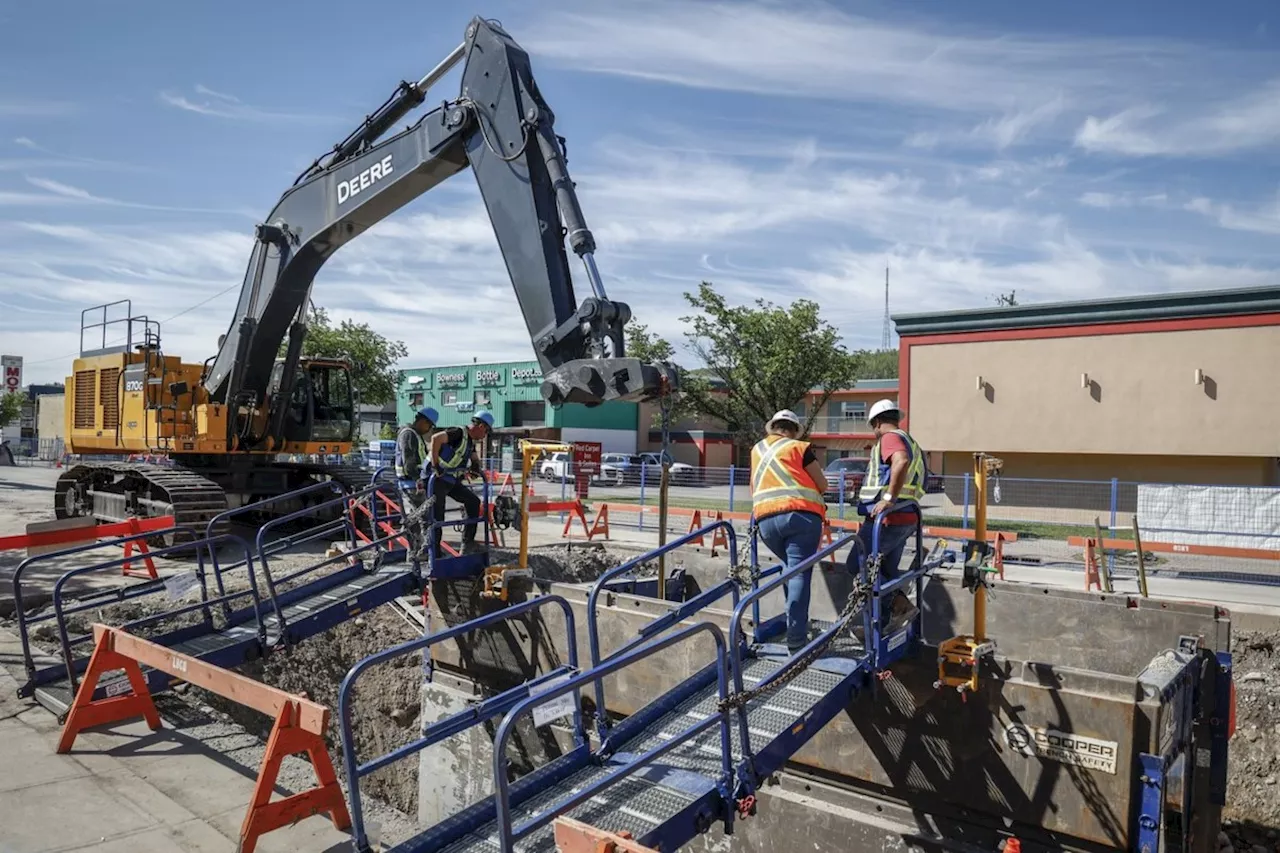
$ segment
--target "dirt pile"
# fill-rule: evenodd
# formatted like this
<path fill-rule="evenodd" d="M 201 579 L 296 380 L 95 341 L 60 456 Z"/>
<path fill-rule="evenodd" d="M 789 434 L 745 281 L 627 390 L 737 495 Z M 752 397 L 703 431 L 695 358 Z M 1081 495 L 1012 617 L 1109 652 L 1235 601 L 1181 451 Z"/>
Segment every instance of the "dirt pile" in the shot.
<path fill-rule="evenodd" d="M 340 779 L 345 779 L 338 710 L 338 691 L 347 671 L 360 659 L 401 642 L 421 636 L 421 627 L 409 623 L 393 605 L 375 610 L 288 649 L 278 651 L 266 660 L 249 662 L 236 669 L 244 675 L 293 693 L 303 693 L 330 709 L 331 715 L 326 740 Z M 353 717 L 358 760 L 364 761 L 389 752 L 414 738 L 418 730 L 420 685 L 422 681 L 421 655 L 410 655 L 369 670 L 358 683 L 353 695 Z M 164 694 L 166 717 L 193 738 L 212 732 L 207 740 L 216 748 L 235 742 L 235 750 L 244 752 L 254 771 L 274 720 L 196 687 L 180 686 L 173 694 Z M 198 587 L 176 599 L 162 593 L 97 607 L 66 617 L 70 636 L 89 634 L 93 621 L 116 626 L 200 601 Z M 361 779 L 361 789 L 368 804 L 373 797 L 414 819 L 417 814 L 417 761 L 409 758 Z M 132 629 L 138 636 L 149 637 L 201 621 L 201 611 L 195 611 Z M 31 635 L 37 650 L 58 655 L 57 622 L 49 621 L 34 627 Z M 228 591 L 247 588 L 244 572 L 232 573 L 225 578 Z M 222 625 L 221 611 L 214 607 L 214 624 Z M 89 654 L 90 645 L 77 646 L 77 654 Z M 229 742 L 233 727 L 242 734 Z M 246 606 L 250 600 L 246 597 L 232 606 Z M 304 786 L 311 784 L 299 774 L 298 781 Z M 397 823 L 396 816 L 392 816 L 383 823 Z M 281 778 L 286 788 L 293 781 Z M 247 748 L 255 742 L 257 752 Z"/>
<path fill-rule="evenodd" d="M 1233 665 L 1237 699 L 1236 732 L 1230 743 L 1227 804 L 1223 814 L 1226 838 L 1236 850 L 1257 853 L 1256 847 L 1261 846 L 1266 853 L 1280 849 L 1280 630 L 1269 632 L 1237 632 L 1233 637 Z"/>
<path fill-rule="evenodd" d="M 340 769 L 343 755 L 339 723 L 339 688 L 349 669 L 364 657 L 422 635 L 420 628 L 408 622 L 389 604 L 262 660 L 248 663 L 238 669 L 247 676 L 293 693 L 303 693 L 331 710 L 326 740 L 335 763 Z M 421 653 L 413 653 L 367 670 L 357 682 L 352 698 L 352 716 L 357 761 L 363 763 L 390 752 L 413 739 L 419 731 L 420 689 L 423 678 Z M 375 797 L 412 817 L 417 815 L 418 763 L 413 757 L 393 764 L 360 780 L 363 795 Z M 201 701 L 223 712 L 265 740 L 273 722 L 222 698 L 193 689 L 192 694 L 201 693 Z"/>

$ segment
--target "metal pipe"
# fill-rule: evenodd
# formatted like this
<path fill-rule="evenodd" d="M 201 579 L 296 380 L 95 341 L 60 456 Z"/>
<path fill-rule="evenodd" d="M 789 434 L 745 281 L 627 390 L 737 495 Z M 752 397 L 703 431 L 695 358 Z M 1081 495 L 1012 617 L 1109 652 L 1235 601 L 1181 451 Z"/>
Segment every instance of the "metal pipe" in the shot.
<path fill-rule="evenodd" d="M 974 454 L 974 472 L 976 495 L 975 522 L 975 539 L 980 548 L 986 541 L 987 523 L 987 494 L 986 459 L 985 454 L 979 452 Z M 985 586 L 981 581 L 981 561 L 977 568 L 979 575 L 979 582 L 974 595 L 973 631 L 975 643 L 980 644 L 986 640 L 985 630 L 986 606 Z"/>
<path fill-rule="evenodd" d="M 602 300 L 607 300 L 607 296 L 605 290 L 597 265 L 594 259 L 594 253 L 588 252 L 581 255 L 593 293 L 596 298 Z"/>
<path fill-rule="evenodd" d="M 466 47 L 465 40 L 456 47 L 438 64 L 424 75 L 417 83 L 417 88 L 421 94 L 425 95 L 426 91 L 448 73 L 463 58 Z"/>

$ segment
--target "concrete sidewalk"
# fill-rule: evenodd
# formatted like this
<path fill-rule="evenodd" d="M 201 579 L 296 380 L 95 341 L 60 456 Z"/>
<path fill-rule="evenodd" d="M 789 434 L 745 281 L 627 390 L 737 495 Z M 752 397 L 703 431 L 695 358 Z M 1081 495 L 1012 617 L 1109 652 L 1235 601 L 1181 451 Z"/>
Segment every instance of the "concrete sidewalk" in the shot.
<path fill-rule="evenodd" d="M 171 853 L 176 850 L 203 853 L 230 853 L 237 850 L 239 831 L 253 791 L 255 770 L 228 759 L 220 750 L 232 733 L 200 739 L 161 710 L 164 727 L 154 733 L 140 720 L 83 732 L 68 755 L 55 753 L 61 729 L 54 716 L 31 701 L 16 699 L 17 682 L 0 666 L 0 743 L 4 743 L 0 782 L 0 853 L 45 853 L 92 850 L 96 853 Z M 266 853 L 293 853 L 298 850 L 331 853 L 351 850 L 349 834 L 335 830 L 326 816 L 314 816 L 261 837 L 256 850 Z M 15 636 L 0 631 L 0 664 L 21 663 Z M 306 778 L 299 770 L 311 771 L 307 762 L 294 758 L 299 765 L 286 778 Z M 278 787 L 277 796 L 290 792 Z"/>

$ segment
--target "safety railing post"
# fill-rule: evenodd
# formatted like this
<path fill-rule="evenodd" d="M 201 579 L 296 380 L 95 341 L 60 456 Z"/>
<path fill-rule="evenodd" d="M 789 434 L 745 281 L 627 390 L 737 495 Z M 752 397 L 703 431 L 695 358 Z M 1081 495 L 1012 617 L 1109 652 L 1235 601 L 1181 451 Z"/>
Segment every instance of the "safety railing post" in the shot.
<path fill-rule="evenodd" d="M 965 472 L 964 476 L 963 499 L 962 529 L 969 530 L 970 484 L 971 486 L 971 474 Z"/>
<path fill-rule="evenodd" d="M 734 511 L 735 504 L 734 500 L 735 482 L 735 465 L 729 465 L 729 475 L 728 508 L 730 512 Z"/>
<path fill-rule="evenodd" d="M 1114 538 L 1116 534 L 1118 506 L 1118 478 L 1111 478 L 1110 501 L 1110 517 L 1109 528 L 1111 536 Z M 1115 550 L 1107 552 L 1108 568 L 1108 573 L 1109 577 L 1114 577 L 1115 562 Z"/>
<path fill-rule="evenodd" d="M 639 503 L 641 508 L 638 517 L 638 529 L 644 530 L 644 508 L 646 504 L 647 463 L 642 460 L 640 474 L 640 486 Z"/>
<path fill-rule="evenodd" d="M 838 502 L 838 515 L 839 519 L 843 520 L 845 516 L 845 478 L 841 472 L 838 488 Z"/>

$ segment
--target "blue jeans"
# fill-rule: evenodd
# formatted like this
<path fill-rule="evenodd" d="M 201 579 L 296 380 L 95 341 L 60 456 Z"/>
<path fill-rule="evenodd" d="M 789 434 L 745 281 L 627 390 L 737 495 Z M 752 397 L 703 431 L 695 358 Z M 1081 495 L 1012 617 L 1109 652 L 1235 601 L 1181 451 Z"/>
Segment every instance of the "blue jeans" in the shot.
<path fill-rule="evenodd" d="M 899 576 L 899 568 L 906 544 L 915 535 L 916 525 L 912 524 L 880 525 L 879 546 L 882 557 L 880 563 L 880 576 L 883 581 L 889 581 Z M 850 549 L 846 562 L 847 570 L 856 575 L 860 569 L 863 559 L 872 552 L 872 532 L 876 523 L 874 519 L 867 518 L 862 521 L 858 534 L 858 546 Z M 885 601 L 882 606 L 880 624 L 882 629 L 888 624 L 890 612 L 889 601 Z"/>
<path fill-rule="evenodd" d="M 790 569 L 817 553 L 823 532 L 823 520 L 818 514 L 805 511 L 790 511 L 766 517 L 758 522 L 760 536 L 772 553 Z M 785 583 L 787 624 L 786 636 L 788 647 L 794 652 L 808 641 L 808 615 L 811 589 L 812 567 L 790 577 Z"/>

